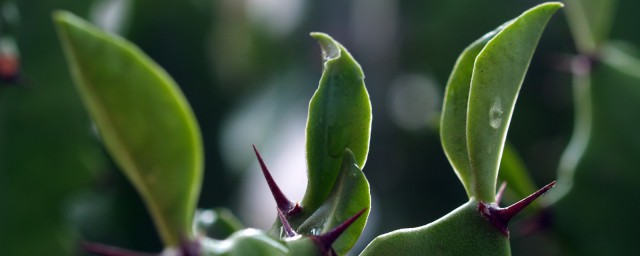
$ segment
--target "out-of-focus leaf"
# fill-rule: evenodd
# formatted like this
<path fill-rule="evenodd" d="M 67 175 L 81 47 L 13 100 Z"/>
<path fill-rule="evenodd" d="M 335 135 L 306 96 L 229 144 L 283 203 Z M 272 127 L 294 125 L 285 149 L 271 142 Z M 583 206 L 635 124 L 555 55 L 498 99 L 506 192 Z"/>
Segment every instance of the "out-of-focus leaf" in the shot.
<path fill-rule="evenodd" d="M 579 51 L 585 54 L 595 54 L 603 43 L 607 41 L 615 12 L 617 0 L 564 0 L 567 6 L 566 11 L 569 24 Z"/>
<path fill-rule="evenodd" d="M 495 201 L 496 182 L 499 165 L 509 125 L 517 97 L 523 80 L 540 37 L 549 19 L 563 5 L 560 3 L 544 3 L 527 11 L 519 17 L 504 25 L 504 29 L 494 36 L 477 56 L 472 77 L 469 96 L 467 126 L 467 139 L 470 164 L 474 179 L 474 187 L 475 195 L 480 201 L 491 202 Z"/>
<path fill-rule="evenodd" d="M 143 197 L 166 246 L 177 246 L 181 240 L 192 236 L 191 228 L 196 200 L 199 192 L 202 175 L 202 149 L 199 131 L 194 117 L 186 101 L 170 77 L 135 46 L 119 37 L 105 33 L 70 13 L 66 12 L 56 12 L 54 17 L 77 88 L 101 134 L 107 149 Z"/>
<path fill-rule="evenodd" d="M 318 88 L 309 104 L 309 114 L 306 131 L 307 136 L 306 151 L 308 171 L 308 186 L 302 204 L 305 212 L 313 212 L 323 203 L 333 187 L 339 174 L 344 152 L 347 148 L 352 151 L 359 168 L 363 168 L 366 161 L 369 145 L 371 122 L 371 107 L 368 94 L 363 81 L 364 75 L 360 66 L 343 46 L 326 34 L 319 33 L 310 34 L 318 41 L 322 49 L 324 62 L 324 69 Z"/>
<path fill-rule="evenodd" d="M 507 189 L 514 192 L 519 198 L 523 198 L 535 192 L 536 190 L 536 186 L 529 173 L 519 154 L 511 144 L 507 143 L 506 142 L 501 161 L 499 173 L 499 180 L 506 181 L 507 183 Z M 536 202 L 532 203 L 532 206 L 538 206 Z"/>
<path fill-rule="evenodd" d="M 340 175 L 327 199 L 298 229 L 298 233 L 318 235 L 326 233 L 356 214 L 362 210 L 367 209 L 364 214 L 357 219 L 333 244 L 333 249 L 340 255 L 345 255 L 354 245 L 362 232 L 367 221 L 371 202 L 369 184 L 364 175 L 357 165 L 354 155 L 348 150 L 345 151 Z"/>
<path fill-rule="evenodd" d="M 194 222 L 194 231 L 200 236 L 204 237 L 204 236 L 216 239 L 224 239 L 226 238 L 235 232 L 243 228 L 242 224 L 227 208 L 217 208 L 215 209 L 197 210 Z"/>
<path fill-rule="evenodd" d="M 584 154 L 578 162 L 574 173 L 572 190 L 553 205 L 554 215 L 554 226 L 565 246 L 565 253 L 580 255 L 632 255 L 640 252 L 640 245 L 636 240 L 640 224 L 637 219 L 640 214 L 640 204 L 636 198 L 640 193 L 638 183 L 640 176 L 639 165 L 640 139 L 637 128 L 640 124 L 640 118 L 635 114 L 640 113 L 640 60 L 634 58 L 614 45 L 606 44 L 602 49 L 599 62 L 594 65 L 592 73 L 586 84 L 592 103 L 591 135 Z"/>

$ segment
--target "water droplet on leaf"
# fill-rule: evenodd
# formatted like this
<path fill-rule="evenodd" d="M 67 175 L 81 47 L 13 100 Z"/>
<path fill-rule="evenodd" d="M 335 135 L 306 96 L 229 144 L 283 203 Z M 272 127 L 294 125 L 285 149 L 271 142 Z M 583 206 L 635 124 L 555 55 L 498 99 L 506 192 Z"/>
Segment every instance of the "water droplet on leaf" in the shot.
<path fill-rule="evenodd" d="M 490 121 L 490 123 L 489 123 L 492 128 L 497 129 L 501 126 L 503 117 L 502 116 L 504 112 L 502 108 L 502 106 L 501 101 L 499 97 L 496 97 L 493 102 L 489 111 Z"/>

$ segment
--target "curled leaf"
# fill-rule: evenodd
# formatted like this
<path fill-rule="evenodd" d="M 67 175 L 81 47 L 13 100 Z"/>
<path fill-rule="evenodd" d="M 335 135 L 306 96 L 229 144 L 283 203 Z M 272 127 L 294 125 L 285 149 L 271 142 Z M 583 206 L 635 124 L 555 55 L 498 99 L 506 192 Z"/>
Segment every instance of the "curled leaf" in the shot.
<path fill-rule="evenodd" d="M 333 187 L 339 174 L 344 152 L 347 148 L 352 151 L 358 167 L 363 168 L 367 157 L 369 145 L 371 122 L 371 106 L 368 93 L 364 84 L 364 75 L 360 66 L 343 46 L 326 34 L 320 33 L 310 33 L 318 41 L 322 49 L 324 62 L 324 69 L 318 88 L 309 104 L 309 115 L 306 130 L 307 137 L 306 150 L 308 173 L 308 186 L 302 204 L 306 211 L 312 212 L 323 203 Z"/>

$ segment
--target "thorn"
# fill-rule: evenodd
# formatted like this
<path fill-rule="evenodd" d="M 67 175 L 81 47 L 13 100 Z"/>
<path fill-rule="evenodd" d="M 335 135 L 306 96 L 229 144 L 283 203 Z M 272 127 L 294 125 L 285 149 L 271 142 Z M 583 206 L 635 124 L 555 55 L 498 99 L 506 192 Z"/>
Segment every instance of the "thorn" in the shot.
<path fill-rule="evenodd" d="M 499 205 L 503 196 L 507 183 L 506 181 L 503 181 L 496 194 L 496 200 L 495 198 L 496 204 L 497 205 Z"/>
<path fill-rule="evenodd" d="M 481 201 L 478 205 L 478 211 L 486 218 L 507 237 L 509 236 L 509 232 L 507 228 L 507 225 L 510 220 L 527 206 L 540 196 L 544 194 L 556 184 L 556 181 L 554 181 L 523 199 L 515 203 L 510 206 L 504 208 L 500 208 L 497 204 L 493 203 L 488 204 Z"/>
<path fill-rule="evenodd" d="M 288 217 L 298 213 L 302 210 L 299 204 L 293 202 L 288 199 L 280 189 L 273 179 L 255 145 L 253 145 L 253 148 L 258 160 L 264 176 L 277 204 L 278 209 Z"/>
<path fill-rule="evenodd" d="M 315 240 L 321 247 L 324 250 L 330 250 L 333 243 L 338 239 L 341 234 L 345 232 L 347 228 L 353 224 L 368 208 L 361 209 L 362 210 L 343 222 L 333 229 L 324 234 L 316 236 L 311 236 L 311 238 Z"/>
<path fill-rule="evenodd" d="M 277 208 L 278 216 L 282 224 L 286 237 L 293 237 L 299 234 L 292 228 L 286 217 L 279 208 L 278 210 Z"/>
<path fill-rule="evenodd" d="M 187 239 L 183 239 L 180 245 L 180 248 L 181 256 L 199 256 L 200 254 L 200 243 L 197 241 L 191 241 Z"/>
<path fill-rule="evenodd" d="M 81 246 L 84 251 L 95 254 L 103 256 L 152 256 L 153 254 L 142 253 L 128 250 L 112 246 L 91 242 L 82 242 Z"/>

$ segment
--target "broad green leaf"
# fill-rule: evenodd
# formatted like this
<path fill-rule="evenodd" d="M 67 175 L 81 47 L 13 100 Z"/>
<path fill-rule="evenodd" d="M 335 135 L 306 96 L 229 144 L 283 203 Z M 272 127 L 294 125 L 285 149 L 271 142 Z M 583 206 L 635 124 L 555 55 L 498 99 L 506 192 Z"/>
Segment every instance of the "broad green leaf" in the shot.
<path fill-rule="evenodd" d="M 366 212 L 361 216 L 333 243 L 333 249 L 340 255 L 344 255 L 353 247 L 363 230 L 367 220 L 371 203 L 369 184 L 363 173 L 359 168 L 356 162 L 354 155 L 347 149 L 344 154 L 340 175 L 327 199 L 298 229 L 298 233 L 308 235 L 317 235 L 326 233 L 357 213 L 366 208 Z"/>
<path fill-rule="evenodd" d="M 503 235 L 490 223 L 481 217 L 477 210 L 478 203 L 472 200 L 439 219 L 427 225 L 415 228 L 401 229 L 376 237 L 363 251 L 362 256 L 377 255 L 510 255 L 510 245 L 507 237 Z"/>
<path fill-rule="evenodd" d="M 114 159 L 142 196 L 153 218 L 157 228 L 166 246 L 177 246 L 181 240 L 192 235 L 191 228 L 197 196 L 199 192 L 203 165 L 200 135 L 195 119 L 185 99 L 171 78 L 145 54 L 132 44 L 117 36 L 105 33 L 70 13 L 66 12 L 55 12 L 54 18 L 77 89 L 100 133 L 107 149 Z"/>
<path fill-rule="evenodd" d="M 495 202 L 496 182 L 499 164 L 517 96 L 531 59 L 540 37 L 549 19 L 563 5 L 559 3 L 546 3 L 537 6 L 525 12 L 519 17 L 504 25 L 504 29 L 494 36 L 477 56 L 474 66 L 469 97 L 467 123 L 467 139 L 470 163 L 472 175 L 475 181 L 473 187 L 474 193 L 478 200 L 486 202 Z"/>
<path fill-rule="evenodd" d="M 471 78 L 476 57 L 486 44 L 496 33 L 503 28 L 499 28 L 487 34 L 473 43 L 465 49 L 458 59 L 455 65 L 446 87 L 440 126 L 440 132 L 442 147 L 454 170 L 461 181 L 470 199 L 475 193 L 473 187 L 474 179 L 471 171 L 467 146 L 466 130 L 468 97 L 471 84 Z"/>
<path fill-rule="evenodd" d="M 595 54 L 603 43 L 607 41 L 615 12 L 617 0 L 565 0 L 567 18 L 575 41 L 579 51 L 585 54 Z"/>
<path fill-rule="evenodd" d="M 579 158 L 574 170 L 562 178 L 570 178 L 573 184 L 571 190 L 553 205 L 555 229 L 558 238 L 562 241 L 564 254 L 583 255 L 633 255 L 640 251 L 640 244 L 636 242 L 637 233 L 640 228 L 637 218 L 640 214 L 640 205 L 636 197 L 640 192 L 638 184 L 640 180 L 640 159 L 637 154 L 640 150 L 640 137 L 637 130 L 640 123 L 637 113 L 640 112 L 640 59 L 635 58 L 616 45 L 604 44 L 597 62 L 585 83 L 581 83 L 588 91 L 591 104 L 589 124 L 591 131 L 583 157 Z"/>
<path fill-rule="evenodd" d="M 360 66 L 343 46 L 324 33 L 313 33 L 310 35 L 318 41 L 322 49 L 324 64 L 324 70 L 318 87 L 309 105 L 309 113 L 306 130 L 307 137 L 306 150 L 308 173 L 308 186 L 302 204 L 306 211 L 312 212 L 323 203 L 333 187 L 340 170 L 345 149 L 350 149 L 355 157 L 357 166 L 362 169 L 366 161 L 369 145 L 371 122 L 371 107 L 368 94 L 363 81 L 364 75 Z"/>

